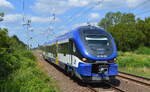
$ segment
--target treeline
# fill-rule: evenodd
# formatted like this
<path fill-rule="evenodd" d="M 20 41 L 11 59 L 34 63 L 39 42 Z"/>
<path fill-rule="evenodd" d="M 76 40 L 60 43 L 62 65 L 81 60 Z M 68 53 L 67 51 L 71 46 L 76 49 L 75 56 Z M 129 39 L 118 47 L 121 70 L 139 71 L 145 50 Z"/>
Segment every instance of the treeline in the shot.
<path fill-rule="evenodd" d="M 20 63 L 18 54 L 16 53 L 18 50 L 25 49 L 26 47 L 26 45 L 19 40 L 16 36 L 9 37 L 8 34 L 8 33 L 7 29 L 0 29 L 0 79 L 4 79 L 2 78 L 6 79 L 9 75 L 10 73 L 19 68 Z"/>
<path fill-rule="evenodd" d="M 150 17 L 143 19 L 143 20 L 139 18 L 135 18 L 137 17 L 133 14 L 131 13 L 124 13 L 118 12 L 112 13 L 114 12 L 110 12 L 106 14 L 104 18 L 100 21 L 98 25 L 108 30 L 113 36 L 114 37 L 117 44 L 118 49 L 122 51 L 132 51 L 140 47 L 141 46 L 145 46 L 150 47 Z"/>
<path fill-rule="evenodd" d="M 28 50 L 27 51 L 27 46 L 16 37 L 18 36 L 14 36 L 10 37 L 9 38 L 7 29 L 1 29 L 0 27 L 0 92 L 54 92 L 58 91 L 56 87 L 56 86 L 52 80 L 43 73 L 39 67 L 37 67 L 37 64 L 35 56 Z"/>

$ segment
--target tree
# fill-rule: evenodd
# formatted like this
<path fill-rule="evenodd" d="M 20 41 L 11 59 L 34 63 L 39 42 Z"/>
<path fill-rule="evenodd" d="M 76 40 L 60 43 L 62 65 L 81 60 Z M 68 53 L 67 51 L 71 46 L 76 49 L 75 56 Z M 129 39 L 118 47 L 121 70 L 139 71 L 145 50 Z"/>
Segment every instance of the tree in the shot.
<path fill-rule="evenodd" d="M 121 22 L 121 18 L 122 14 L 121 12 L 111 13 L 113 12 L 109 12 L 104 16 L 106 17 L 102 19 L 98 24 L 100 26 L 104 27 L 106 29 L 109 27 L 111 27 Z"/>
<path fill-rule="evenodd" d="M 109 12 L 104 16 L 106 17 L 102 19 L 98 24 L 100 26 L 104 27 L 106 30 L 108 27 L 112 27 L 120 23 L 128 24 L 131 23 L 135 23 L 135 15 L 130 13 L 126 13 L 128 14 L 119 12 L 113 13 L 114 12 Z"/>
<path fill-rule="evenodd" d="M 148 18 L 147 21 L 148 24 L 147 25 L 143 24 L 142 20 L 138 19 L 136 21 L 135 16 L 135 15 L 131 13 L 124 13 L 118 12 L 114 13 L 111 12 L 107 13 L 105 17 L 100 21 L 98 25 L 103 27 L 107 29 L 113 36 L 115 39 L 119 50 L 126 51 L 128 51 L 137 49 L 140 45 L 144 45 L 145 44 L 143 40 L 145 39 L 144 31 L 146 35 L 147 33 L 148 35 L 148 31 L 145 31 L 143 28 L 143 27 L 148 26 L 150 22 Z M 147 41 L 149 39 L 148 37 Z M 147 28 L 149 27 L 145 27 Z M 148 30 L 150 29 L 146 29 Z M 143 25 L 140 25 L 141 24 Z M 138 26 L 139 25 L 141 26 Z"/>
<path fill-rule="evenodd" d="M 150 16 L 149 18 L 145 18 L 145 23 L 143 32 L 145 36 L 145 45 L 149 47 L 150 47 Z"/>
<path fill-rule="evenodd" d="M 0 13 L 0 22 L 3 21 L 4 13 Z"/>

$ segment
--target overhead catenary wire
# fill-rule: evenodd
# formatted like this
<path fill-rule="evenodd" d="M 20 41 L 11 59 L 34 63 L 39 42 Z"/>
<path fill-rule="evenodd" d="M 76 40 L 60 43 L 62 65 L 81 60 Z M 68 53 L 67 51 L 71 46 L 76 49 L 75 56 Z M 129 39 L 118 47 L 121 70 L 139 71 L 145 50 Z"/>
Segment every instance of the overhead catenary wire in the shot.
<path fill-rule="evenodd" d="M 145 14 L 150 13 L 150 8 L 149 10 L 143 11 L 136 14 L 136 15 L 140 16 L 138 15 L 142 15 Z"/>
<path fill-rule="evenodd" d="M 138 9 L 144 5 L 148 3 L 146 2 L 150 2 L 150 0 L 144 0 L 144 1 L 135 6 L 133 10 L 131 11 L 134 11 Z"/>
<path fill-rule="evenodd" d="M 22 0 L 22 7 L 23 15 L 22 13 L 23 19 L 23 24 L 25 21 L 25 11 L 24 6 L 25 8 L 25 4 L 24 0 Z"/>
<path fill-rule="evenodd" d="M 49 21 L 49 25 L 48 28 L 46 29 L 47 30 L 47 33 L 46 34 L 47 36 L 46 36 L 47 41 L 49 41 L 49 37 L 51 35 L 52 36 L 52 34 L 55 34 L 54 29 L 53 28 L 55 24 L 54 24 L 56 19 L 56 15 L 55 12 L 54 12 L 50 15 L 49 19 L 50 21 Z M 51 33 L 53 33 L 51 34 Z M 53 36 L 55 36 L 53 35 Z"/>
<path fill-rule="evenodd" d="M 150 9 L 140 12 L 136 13 L 136 15 L 142 15 L 146 13 L 149 13 L 150 11 Z M 143 6 L 149 2 L 150 4 L 150 0 L 145 0 L 144 2 L 137 6 L 138 7 L 139 5 L 139 7 Z M 137 9 L 136 7 L 135 9 Z"/>
<path fill-rule="evenodd" d="M 64 27 L 66 25 L 71 21 L 75 19 L 73 18 L 75 18 L 81 13 L 87 9 L 89 7 L 85 7 L 79 11 L 76 11 L 73 13 L 68 17 L 68 21 L 66 22 L 62 25 L 63 24 L 57 25 L 60 26 L 61 29 L 63 25 Z"/>
<path fill-rule="evenodd" d="M 85 7 L 79 11 L 77 11 L 71 14 L 68 18 L 69 21 L 67 22 L 74 20 L 72 19 L 76 17 L 77 14 L 77 16 L 88 9 L 89 7 L 90 9 L 89 5 L 87 8 L 87 6 Z M 94 4 L 95 6 L 95 3 L 91 3 Z M 64 26 L 66 24 L 65 22 Z"/>
<path fill-rule="evenodd" d="M 98 5 L 104 1 L 105 0 L 103 0 L 96 2 L 96 3 L 87 9 L 88 10 L 81 11 L 81 13 L 80 13 L 75 17 L 80 17 L 78 19 L 82 16 L 86 14 L 86 13 L 90 11 Z M 73 20 L 74 19 L 70 20 L 67 24 L 72 22 Z"/>
<path fill-rule="evenodd" d="M 85 14 L 86 12 L 88 12 L 94 8 L 95 8 L 96 6 L 99 5 L 100 3 L 103 2 L 104 0 L 98 0 L 96 3 L 93 3 L 93 5 L 89 7 L 90 6 L 86 7 L 82 10 L 76 12 L 76 13 L 73 14 L 69 17 L 69 21 L 66 22 L 59 28 L 58 29 L 56 28 L 55 29 L 59 30 L 59 29 L 62 29 L 62 26 L 64 26 L 70 23 L 71 24 L 71 23 L 74 20 L 74 18 L 76 18 L 76 17 L 80 17 L 80 16 L 83 17 L 82 13 Z M 55 13 L 52 13 L 52 17 L 54 18 L 52 20 L 50 18 L 49 27 L 46 29 L 48 32 L 47 32 L 47 36 L 46 37 L 48 41 L 49 38 L 48 38 L 49 37 L 49 32 L 51 31 L 52 34 L 51 36 L 53 35 L 55 39 L 56 38 L 55 32 L 56 33 L 55 31 L 54 28 L 51 29 L 51 26 L 54 25 L 54 23 L 56 19 L 56 14 Z M 77 16 L 74 15 L 77 14 Z M 52 21 L 53 21 L 53 24 Z M 79 19 L 79 18 L 78 18 Z M 54 27 L 54 26 L 53 26 Z"/>
<path fill-rule="evenodd" d="M 26 37 L 27 41 L 26 39 L 28 47 L 29 51 L 32 46 L 33 45 L 29 42 L 31 42 L 33 37 L 31 35 L 30 37 L 30 32 L 33 32 L 33 29 L 30 28 L 32 28 L 31 25 L 31 20 L 30 19 L 26 19 L 25 10 L 25 0 L 22 0 L 22 25 L 25 30 L 26 30 L 26 34 L 27 38 Z"/>
<path fill-rule="evenodd" d="M 100 4 L 105 0 L 99 0 L 101 1 L 98 0 L 97 2 L 92 5 L 92 6 L 87 8 L 87 9 L 79 11 L 80 12 L 76 15 L 78 16 L 73 17 L 75 16 L 71 16 L 71 17 L 68 22 L 67 22 L 62 26 L 65 26 L 72 23 L 73 22 L 73 18 L 79 17 L 77 20 L 76 18 L 76 21 L 80 19 L 81 16 L 82 18 L 83 16 L 83 15 L 95 8 L 95 7 Z M 61 27 L 58 29 L 63 29 Z"/>
<path fill-rule="evenodd" d="M 150 8 L 146 10 L 146 8 L 144 11 L 136 13 L 136 15 L 140 16 L 141 15 L 145 14 L 150 13 Z M 149 0 L 148 1 L 150 2 Z M 147 3 L 147 2 L 146 1 L 146 3 Z"/>

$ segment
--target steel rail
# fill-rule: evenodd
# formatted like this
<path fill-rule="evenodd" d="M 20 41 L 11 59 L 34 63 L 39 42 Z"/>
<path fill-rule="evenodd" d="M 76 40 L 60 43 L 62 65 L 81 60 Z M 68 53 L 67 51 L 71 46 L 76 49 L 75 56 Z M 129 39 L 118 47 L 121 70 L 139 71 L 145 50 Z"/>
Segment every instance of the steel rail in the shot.
<path fill-rule="evenodd" d="M 110 83 L 106 81 L 103 82 L 105 83 L 111 87 L 111 89 L 116 90 L 118 92 L 125 92 L 127 91 L 120 89 L 122 88 L 117 87 Z M 99 91 L 88 85 L 87 88 L 88 88 L 94 92 L 99 92 Z"/>
<path fill-rule="evenodd" d="M 150 86 L 150 78 L 146 78 L 141 76 L 138 76 L 133 74 L 122 72 L 118 72 L 120 73 L 116 76 L 132 81 L 146 86 Z M 142 81 L 145 80 L 147 82 Z M 123 76 L 124 74 L 126 76 Z M 122 73 L 123 75 L 121 75 Z M 128 76 L 130 77 L 127 77 Z M 148 83 L 148 81 L 149 81 L 149 82 Z"/>
<path fill-rule="evenodd" d="M 97 90 L 88 85 L 87 88 L 93 91 L 94 92 L 99 92 Z"/>
<path fill-rule="evenodd" d="M 125 74 L 128 75 L 133 76 L 144 79 L 150 81 L 150 78 L 148 78 L 136 75 L 130 73 L 122 72 L 119 71 L 119 73 Z"/>
<path fill-rule="evenodd" d="M 120 89 L 122 88 L 117 87 L 110 83 L 106 81 L 104 81 L 105 83 L 109 85 L 115 90 L 117 90 L 117 92 L 119 91 L 120 92 L 125 92 L 127 91 Z"/>

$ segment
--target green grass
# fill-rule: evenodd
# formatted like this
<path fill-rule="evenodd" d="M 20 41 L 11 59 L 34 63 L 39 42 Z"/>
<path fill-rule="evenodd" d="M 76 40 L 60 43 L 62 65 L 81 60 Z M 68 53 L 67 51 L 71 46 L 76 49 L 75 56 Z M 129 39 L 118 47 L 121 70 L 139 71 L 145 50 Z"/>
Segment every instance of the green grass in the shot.
<path fill-rule="evenodd" d="M 141 47 L 134 51 L 137 55 L 138 54 L 150 55 L 150 48 L 146 47 Z"/>
<path fill-rule="evenodd" d="M 118 59 L 119 69 L 121 71 L 130 73 L 146 77 L 150 78 L 150 54 L 149 54 L 146 52 L 142 52 L 141 48 L 142 49 L 141 47 L 138 52 L 138 50 L 137 50 L 134 52 L 119 52 L 119 55 L 117 59 Z M 150 50 L 150 48 L 145 48 L 147 49 L 146 51 Z"/>
<path fill-rule="evenodd" d="M 12 72 L 7 79 L 8 80 L 0 80 L 1 85 L 0 86 L 0 90 L 1 88 L 0 92 L 59 92 L 59 88 L 57 86 L 55 82 L 57 82 L 53 80 L 44 73 L 37 64 L 36 59 L 31 52 L 27 51 L 21 51 L 23 52 L 17 51 L 19 52 L 15 52 L 20 54 L 18 56 L 20 64 L 20 68 Z"/>
<path fill-rule="evenodd" d="M 150 78 L 150 68 L 145 67 L 139 68 L 135 67 L 137 68 L 129 67 L 124 68 L 126 67 L 122 68 L 124 67 L 120 67 L 119 70 L 123 72 L 127 72 L 128 73 L 137 75 L 145 77 Z"/>

